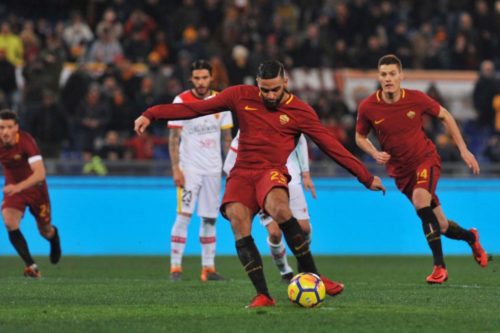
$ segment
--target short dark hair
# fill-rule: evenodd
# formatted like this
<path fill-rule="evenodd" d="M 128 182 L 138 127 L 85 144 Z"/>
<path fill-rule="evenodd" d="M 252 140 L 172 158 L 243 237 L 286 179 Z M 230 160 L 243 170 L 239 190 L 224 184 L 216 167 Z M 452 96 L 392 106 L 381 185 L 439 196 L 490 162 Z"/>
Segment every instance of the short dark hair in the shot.
<path fill-rule="evenodd" d="M 392 54 L 387 54 L 379 59 L 378 63 L 378 67 L 379 69 L 381 65 L 387 65 L 396 64 L 401 72 L 402 70 L 402 63 L 401 61 L 396 55 Z"/>
<path fill-rule="evenodd" d="M 1 110 L 0 111 L 0 119 L 3 120 L 14 120 L 14 121 L 17 125 L 18 121 L 18 117 L 17 113 L 9 109 L 3 109 Z"/>
<path fill-rule="evenodd" d="M 209 71 L 210 75 L 212 74 L 212 67 L 209 61 L 202 59 L 194 61 L 191 65 L 191 73 L 195 70 L 200 70 L 204 69 Z"/>
<path fill-rule="evenodd" d="M 261 79 L 271 79 L 275 78 L 279 75 L 282 78 L 284 78 L 284 67 L 282 63 L 280 61 L 276 60 L 270 60 L 262 62 L 259 66 L 258 69 L 257 77 Z"/>

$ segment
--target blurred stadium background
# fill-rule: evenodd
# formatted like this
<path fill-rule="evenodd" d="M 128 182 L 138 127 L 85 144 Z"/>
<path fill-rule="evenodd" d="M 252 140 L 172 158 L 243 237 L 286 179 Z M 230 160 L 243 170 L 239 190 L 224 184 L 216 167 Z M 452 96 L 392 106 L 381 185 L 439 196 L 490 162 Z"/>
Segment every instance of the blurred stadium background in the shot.
<path fill-rule="evenodd" d="M 449 109 L 457 119 L 471 150 L 480 160 L 483 180 L 472 181 L 451 140 L 436 120 L 428 119 L 424 128 L 436 143 L 443 159 L 443 175 L 447 178 L 441 195 L 448 211 L 468 226 L 476 225 L 485 231 L 485 247 L 498 252 L 498 228 L 491 223 L 491 217 L 499 214 L 492 199 L 500 196 L 500 187 L 496 179 L 500 174 L 500 85 L 496 68 L 500 68 L 500 0 L 467 1 L 347 0 L 193 0 L 173 1 L 151 0 L 96 0 L 76 1 L 54 0 L 3 0 L 0 4 L 0 108 L 11 107 L 20 114 L 22 128 L 32 133 L 39 143 L 49 172 L 55 224 L 61 225 L 64 245 L 70 254 L 166 254 L 170 224 L 175 215 L 173 183 L 170 179 L 166 125 L 159 123 L 143 138 L 132 134 L 133 120 L 150 105 L 172 102 L 174 96 L 188 87 L 189 65 L 194 59 L 205 58 L 213 62 L 215 78 L 214 88 L 220 90 L 230 85 L 245 83 L 253 84 L 257 65 L 264 59 L 277 58 L 285 62 L 293 92 L 313 105 L 324 123 L 352 151 L 380 176 L 386 173 L 357 149 L 353 139 L 357 104 L 377 88 L 375 67 L 378 58 L 385 53 L 396 53 L 403 61 L 406 74 L 405 87 L 422 89 Z M 410 206 L 392 185 L 385 199 L 367 195 L 345 172 L 310 143 L 312 177 L 325 177 L 319 181 L 320 199 L 311 203 L 317 241 L 313 245 L 330 246 L 328 239 L 322 240 L 321 235 L 334 226 L 349 234 L 372 224 L 405 225 L 400 231 L 410 248 L 387 248 L 379 244 L 353 252 L 340 248 L 316 248 L 322 253 L 426 253 L 425 244 L 414 245 L 419 226 Z M 45 253 L 47 245 L 37 238 L 34 223 L 24 222 L 35 253 Z M 150 231 L 138 231 L 133 241 L 129 236 L 135 222 L 153 229 L 159 237 L 155 246 L 147 245 Z M 93 227 L 111 231 L 121 230 L 111 242 L 91 238 Z M 220 222 L 219 244 L 232 243 L 228 227 Z M 1 253 L 13 254 L 4 233 L 0 233 Z M 194 231 L 188 253 L 199 254 Z M 358 242 L 369 242 L 375 235 L 367 233 Z M 467 253 L 465 246 L 451 253 Z M 221 248 L 221 253 L 234 253 L 229 249 Z M 353 210 L 361 215 L 348 216 Z"/>

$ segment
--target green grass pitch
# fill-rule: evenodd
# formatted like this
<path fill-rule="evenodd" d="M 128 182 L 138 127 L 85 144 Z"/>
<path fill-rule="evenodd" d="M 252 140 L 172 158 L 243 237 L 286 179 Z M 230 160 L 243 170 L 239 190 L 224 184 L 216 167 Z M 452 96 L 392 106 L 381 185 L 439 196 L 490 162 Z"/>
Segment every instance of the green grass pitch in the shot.
<path fill-rule="evenodd" d="M 345 292 L 335 298 L 329 297 L 319 308 L 301 309 L 287 300 L 286 286 L 279 281 L 279 275 L 268 256 L 264 258 L 265 271 L 270 290 L 277 303 L 276 307 L 250 310 L 243 308 L 255 294 L 236 257 L 216 257 L 219 272 L 230 278 L 228 282 L 213 282 L 203 283 L 199 281 L 200 259 L 196 257 L 184 258 L 184 281 L 175 283 L 168 280 L 168 257 L 64 257 L 58 266 L 50 265 L 47 258 L 37 258 L 43 275 L 43 279 L 35 280 L 22 277 L 22 261 L 16 257 L 0 257 L 0 332 L 200 332 L 397 332 L 500 332 L 500 275 L 494 261 L 485 269 L 480 268 L 471 257 L 448 257 L 447 262 L 450 278 L 444 285 L 428 285 L 423 281 L 432 268 L 431 257 L 358 256 L 350 257 L 317 256 L 316 261 L 321 272 L 346 284 Z"/>

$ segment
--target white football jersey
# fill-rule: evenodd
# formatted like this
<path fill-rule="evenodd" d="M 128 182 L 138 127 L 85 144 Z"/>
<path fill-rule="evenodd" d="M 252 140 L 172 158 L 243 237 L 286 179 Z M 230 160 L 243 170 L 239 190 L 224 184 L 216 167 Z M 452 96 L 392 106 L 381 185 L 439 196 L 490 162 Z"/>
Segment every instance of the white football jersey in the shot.
<path fill-rule="evenodd" d="M 286 165 L 291 178 L 290 184 L 301 184 L 302 177 L 301 176 L 302 172 L 309 172 L 309 158 L 308 153 L 307 142 L 304 135 L 302 133 L 296 147 L 289 157 Z M 226 157 L 224 164 L 224 172 L 229 175 L 230 170 L 233 168 L 236 161 L 238 148 L 239 138 L 239 130 L 238 133 L 231 143 L 230 149 Z"/>
<path fill-rule="evenodd" d="M 221 148 L 221 129 L 228 129 L 233 127 L 231 112 L 227 111 L 186 120 L 176 120 L 168 122 L 168 127 L 181 129 L 179 159 L 180 157 L 180 168 L 184 171 L 191 171 L 200 174 L 217 174 L 221 172 L 222 165 Z M 173 103 L 191 103 L 199 100 L 189 89 L 175 97 Z M 216 93 L 214 92 L 205 99 L 213 97 Z"/>

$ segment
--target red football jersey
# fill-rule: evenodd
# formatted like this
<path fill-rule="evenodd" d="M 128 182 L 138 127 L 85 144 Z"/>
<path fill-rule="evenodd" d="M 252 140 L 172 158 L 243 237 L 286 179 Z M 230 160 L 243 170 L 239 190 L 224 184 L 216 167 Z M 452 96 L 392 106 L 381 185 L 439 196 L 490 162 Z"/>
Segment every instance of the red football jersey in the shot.
<path fill-rule="evenodd" d="M 229 87 L 211 99 L 187 104 L 168 104 L 153 106 L 142 114 L 149 119 L 189 119 L 201 115 L 205 115 L 227 110 L 231 110 L 236 114 L 240 127 L 239 149 L 235 167 L 255 169 L 274 168 L 285 168 L 286 162 L 302 132 L 309 136 L 326 154 L 351 173 L 357 177 L 360 182 L 369 187 L 373 180 L 373 176 L 359 160 L 354 156 L 323 126 L 314 110 L 307 104 L 294 95 L 290 95 L 289 99 L 285 102 L 280 104 L 276 110 L 268 109 L 263 102 L 258 87 L 247 85 Z"/>
<path fill-rule="evenodd" d="M 390 104 L 385 102 L 381 97 L 383 91 L 379 90 L 361 102 L 358 112 L 356 131 L 363 135 L 367 135 L 373 129 L 381 145 L 381 149 L 391 155 L 387 168 L 389 175 L 394 177 L 404 175 L 421 161 L 425 157 L 437 155 L 436 147 L 426 135 L 423 129 L 423 117 L 425 113 L 435 117 L 439 116 L 440 104 L 422 92 L 416 90 L 402 89 L 400 101 Z"/>
<path fill-rule="evenodd" d="M 11 146 L 5 146 L 0 144 L 0 161 L 4 169 L 5 179 L 5 184 L 16 184 L 28 178 L 33 172 L 30 166 L 29 161 L 41 159 L 41 155 L 38 147 L 35 141 L 31 135 L 23 131 L 19 131 L 16 138 L 16 143 Z"/>

